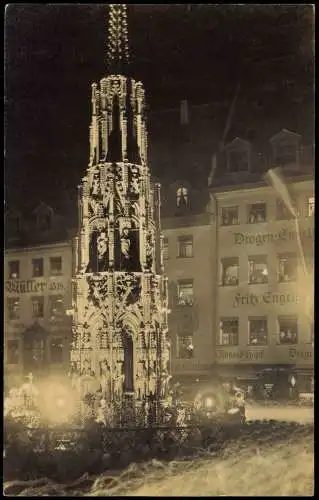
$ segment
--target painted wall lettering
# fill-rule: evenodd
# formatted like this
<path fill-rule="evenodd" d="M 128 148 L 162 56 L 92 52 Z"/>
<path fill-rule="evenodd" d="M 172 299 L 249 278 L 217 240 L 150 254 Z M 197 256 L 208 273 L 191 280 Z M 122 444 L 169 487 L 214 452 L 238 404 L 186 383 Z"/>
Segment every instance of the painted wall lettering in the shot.
<path fill-rule="evenodd" d="M 298 349 L 294 348 L 290 348 L 289 351 L 289 356 L 291 360 L 304 360 L 308 359 L 308 360 L 313 358 L 313 351 L 310 350 L 306 351 L 302 351 Z"/>
<path fill-rule="evenodd" d="M 31 293 L 42 293 L 45 291 L 60 291 L 60 292 L 64 290 L 64 285 L 62 282 L 38 280 L 9 280 L 5 282 L 5 289 L 7 293 L 14 293 L 18 294 Z"/>
<path fill-rule="evenodd" d="M 221 360 L 250 361 L 259 361 L 263 360 L 264 356 L 264 350 L 247 350 L 233 351 L 221 350 L 217 350 L 216 353 L 217 360 Z"/>
<path fill-rule="evenodd" d="M 260 246 L 268 243 L 272 243 L 278 241 L 292 241 L 296 240 L 296 231 L 292 230 L 287 230 L 286 228 L 282 228 L 279 232 L 275 233 L 242 233 L 238 232 L 234 233 L 234 241 L 235 245 L 253 245 Z M 301 239 L 314 239 L 314 228 L 308 228 L 301 231 Z"/>
<path fill-rule="evenodd" d="M 290 293 L 282 293 L 266 292 L 261 295 L 249 294 L 245 294 L 237 293 L 234 298 L 233 303 L 233 309 L 241 306 L 255 306 L 261 304 L 277 305 L 294 304 L 300 304 L 300 296 L 292 292 Z"/>

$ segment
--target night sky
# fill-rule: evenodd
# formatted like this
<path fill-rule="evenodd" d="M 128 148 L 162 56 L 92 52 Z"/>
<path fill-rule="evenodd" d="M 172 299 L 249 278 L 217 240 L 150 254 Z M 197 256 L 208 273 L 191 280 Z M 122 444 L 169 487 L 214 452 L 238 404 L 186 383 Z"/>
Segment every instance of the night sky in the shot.
<path fill-rule="evenodd" d="M 290 113 L 293 104 L 303 109 L 313 107 L 313 7 L 309 5 L 282 6 L 218 5 L 131 5 L 128 10 L 129 40 L 132 61 L 131 75 L 145 84 L 150 120 L 156 120 L 156 111 L 178 107 L 180 100 L 187 98 L 193 105 L 232 99 L 236 82 L 241 81 L 241 98 L 257 101 L 268 100 L 274 114 Z M 71 4 L 67 5 L 15 4 L 6 8 L 5 47 L 5 108 L 6 112 L 5 171 L 6 200 L 9 208 L 38 198 L 50 202 L 76 186 L 84 173 L 88 162 L 88 130 L 90 119 L 90 84 L 106 75 L 105 61 L 107 38 L 107 5 Z"/>

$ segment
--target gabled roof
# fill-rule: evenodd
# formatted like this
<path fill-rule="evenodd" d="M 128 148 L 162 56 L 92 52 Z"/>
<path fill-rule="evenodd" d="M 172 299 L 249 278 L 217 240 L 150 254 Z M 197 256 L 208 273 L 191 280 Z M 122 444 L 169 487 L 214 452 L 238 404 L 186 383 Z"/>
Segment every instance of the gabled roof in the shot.
<path fill-rule="evenodd" d="M 226 149 L 226 150 L 235 146 L 236 147 L 250 147 L 251 145 L 251 143 L 250 142 L 239 137 L 236 137 L 229 143 L 225 145 L 224 149 Z"/>
<path fill-rule="evenodd" d="M 296 133 L 296 132 L 289 131 L 288 129 L 283 128 L 282 130 L 270 138 L 270 142 L 278 141 L 280 139 L 290 137 L 295 139 L 296 140 L 301 138 L 302 137 L 301 135 Z"/>
<path fill-rule="evenodd" d="M 32 213 L 38 214 L 39 213 L 46 213 L 48 212 L 53 213 L 53 209 L 48 205 L 41 201 L 32 211 Z"/>

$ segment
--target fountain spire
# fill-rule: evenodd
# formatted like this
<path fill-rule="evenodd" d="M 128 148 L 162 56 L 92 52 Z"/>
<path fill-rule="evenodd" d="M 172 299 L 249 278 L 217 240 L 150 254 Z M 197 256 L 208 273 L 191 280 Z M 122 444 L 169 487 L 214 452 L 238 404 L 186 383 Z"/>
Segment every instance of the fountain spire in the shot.
<path fill-rule="evenodd" d="M 107 56 L 106 60 L 108 72 L 110 74 L 124 74 L 127 72 L 129 64 L 128 30 L 127 17 L 127 4 L 110 4 L 108 23 L 108 37 Z"/>

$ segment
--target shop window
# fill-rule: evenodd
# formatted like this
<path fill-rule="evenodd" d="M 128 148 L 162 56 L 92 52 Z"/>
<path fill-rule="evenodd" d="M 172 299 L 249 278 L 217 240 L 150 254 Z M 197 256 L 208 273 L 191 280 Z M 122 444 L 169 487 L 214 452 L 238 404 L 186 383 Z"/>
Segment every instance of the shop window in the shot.
<path fill-rule="evenodd" d="M 20 300 L 19 298 L 15 298 L 11 297 L 7 299 L 7 309 L 8 319 L 11 320 L 18 320 L 20 317 Z"/>
<path fill-rule="evenodd" d="M 239 322 L 238 318 L 224 318 L 220 320 L 220 326 L 218 342 L 216 342 L 220 345 L 233 346 L 239 345 Z"/>
<path fill-rule="evenodd" d="M 249 282 L 251 284 L 260 284 L 268 282 L 268 275 L 267 256 L 254 256 L 248 258 L 248 262 Z"/>
<path fill-rule="evenodd" d="M 33 273 L 33 277 L 43 277 L 44 272 L 43 271 L 44 267 L 43 266 L 43 258 L 38 258 L 36 259 L 32 259 L 32 265 Z"/>
<path fill-rule="evenodd" d="M 40 297 L 34 297 L 30 300 L 32 300 L 32 317 L 35 318 L 43 318 L 44 314 L 44 297 L 42 296 L 38 296 Z"/>
<path fill-rule="evenodd" d="M 178 305 L 189 306 L 189 305 L 193 305 L 194 299 L 193 280 L 180 280 L 178 283 Z"/>
<path fill-rule="evenodd" d="M 56 364 L 62 364 L 63 362 L 63 339 L 61 338 L 55 338 L 51 340 L 50 351 L 50 357 L 51 363 Z"/>
<path fill-rule="evenodd" d="M 298 337 L 298 320 L 297 316 L 282 316 L 278 318 L 278 340 L 279 344 L 283 344 L 287 345 L 296 344 Z"/>
<path fill-rule="evenodd" d="M 313 195 L 312 197 L 308 197 L 307 204 L 307 216 L 310 217 L 314 216 L 315 214 L 315 198 Z"/>
<path fill-rule="evenodd" d="M 248 209 L 248 223 L 254 224 L 257 223 L 262 223 L 266 221 L 266 204 L 264 203 L 257 203 L 250 205 Z"/>
<path fill-rule="evenodd" d="M 20 261 L 18 260 L 14 260 L 16 261 L 9 261 L 8 264 L 8 278 L 11 279 L 18 279 L 20 276 Z"/>
<path fill-rule="evenodd" d="M 233 286 L 238 285 L 239 281 L 239 262 L 237 257 L 232 257 L 234 258 L 226 258 L 222 260 L 221 265 L 221 284 L 224 286 Z"/>
<path fill-rule="evenodd" d="M 58 276 L 62 274 L 62 258 L 60 257 L 51 257 L 50 260 L 50 276 Z"/>
<path fill-rule="evenodd" d="M 226 226 L 235 225 L 239 223 L 238 214 L 238 208 L 239 207 L 236 206 L 232 207 L 226 207 L 222 208 L 222 220 L 221 222 L 223 226 Z"/>
<path fill-rule="evenodd" d="M 194 351 L 193 338 L 190 334 L 186 336 L 177 336 L 177 357 L 179 358 L 186 359 L 190 359 L 194 357 Z"/>
<path fill-rule="evenodd" d="M 17 340 L 8 340 L 7 345 L 7 364 L 14 365 L 19 364 L 19 341 Z"/>
<path fill-rule="evenodd" d="M 278 282 L 288 282 L 295 281 L 297 276 L 297 272 L 298 260 L 297 254 L 293 253 L 285 253 L 287 254 L 282 254 L 278 256 Z"/>
<path fill-rule="evenodd" d="M 168 240 L 169 239 L 165 238 L 163 240 L 163 259 L 166 260 L 169 258 L 168 244 Z"/>
<path fill-rule="evenodd" d="M 249 344 L 252 345 L 267 345 L 267 318 L 250 318 L 249 321 Z"/>
<path fill-rule="evenodd" d="M 193 257 L 193 237 L 191 236 L 182 236 L 178 238 L 178 257 L 184 258 Z"/>
<path fill-rule="evenodd" d="M 229 154 L 229 167 L 228 165 L 229 172 L 237 173 L 241 172 L 245 172 L 249 170 L 249 155 L 247 150 L 239 150 L 235 151 L 230 151 Z"/>
<path fill-rule="evenodd" d="M 179 207 L 183 205 L 188 205 L 188 188 L 182 186 L 178 188 L 176 194 L 176 199 L 177 207 Z"/>
<path fill-rule="evenodd" d="M 49 305 L 50 317 L 52 318 L 60 316 L 62 316 L 64 312 L 63 297 L 59 295 L 55 296 L 50 296 L 49 299 Z"/>

